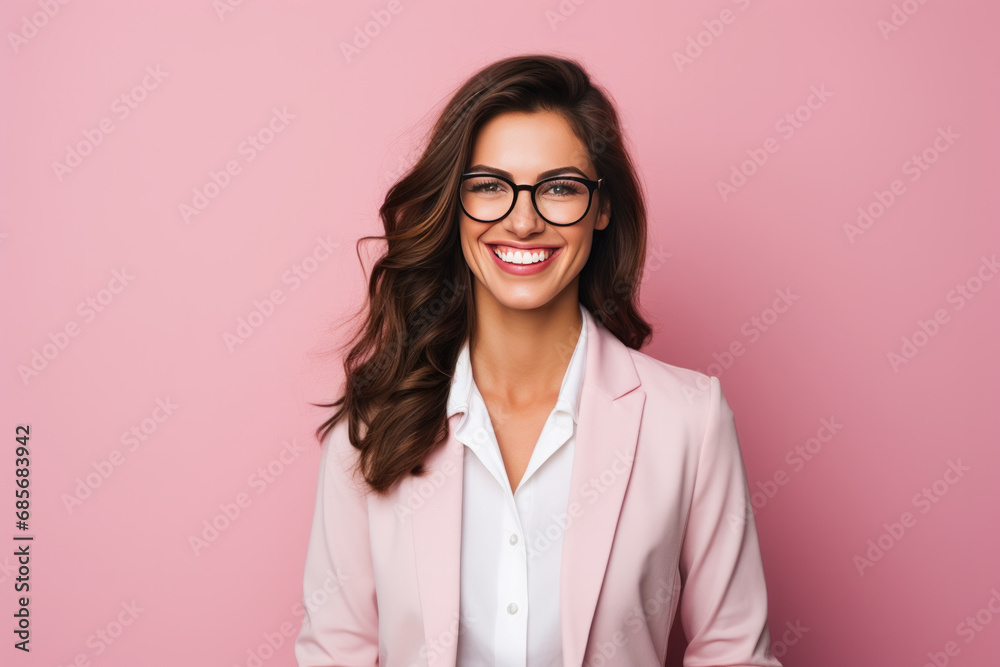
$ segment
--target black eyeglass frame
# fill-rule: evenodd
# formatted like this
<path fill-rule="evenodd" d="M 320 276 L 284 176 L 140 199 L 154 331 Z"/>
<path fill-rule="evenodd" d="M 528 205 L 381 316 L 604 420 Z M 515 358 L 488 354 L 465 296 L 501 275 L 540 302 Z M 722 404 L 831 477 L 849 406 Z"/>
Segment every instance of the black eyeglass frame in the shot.
<path fill-rule="evenodd" d="M 505 177 L 491 173 L 474 172 L 463 174 L 460 179 L 460 183 L 470 178 L 477 177 L 492 177 L 507 184 L 513 189 L 513 198 L 510 206 L 504 214 L 492 220 L 485 220 L 476 218 L 470 215 L 466 209 L 460 191 L 459 196 L 460 206 L 467 217 L 477 222 L 494 223 L 504 219 L 511 213 L 516 205 L 520 191 L 527 190 L 531 193 L 531 199 L 532 205 L 538 215 L 549 224 L 557 226 L 569 226 L 577 224 L 587 216 L 592 205 L 594 191 L 600 189 L 603 179 L 594 180 L 573 176 L 554 176 L 539 181 L 533 185 L 517 184 Z M 553 181 L 564 181 L 569 180 L 583 184 L 588 190 L 588 202 L 586 210 L 578 220 L 570 223 L 559 223 L 551 221 L 542 214 L 538 207 L 535 197 L 538 188 L 544 184 Z"/>

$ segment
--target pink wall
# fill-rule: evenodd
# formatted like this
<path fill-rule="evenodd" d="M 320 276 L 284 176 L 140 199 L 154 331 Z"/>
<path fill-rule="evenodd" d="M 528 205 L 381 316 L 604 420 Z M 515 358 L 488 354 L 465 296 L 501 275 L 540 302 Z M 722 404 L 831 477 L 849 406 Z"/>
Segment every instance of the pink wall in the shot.
<path fill-rule="evenodd" d="M 1000 654 L 999 413 L 998 168 L 998 6 L 993 2 L 716 0 L 709 2 L 508 1 L 488 11 L 462 1 L 398 0 L 398 14 L 348 60 L 342 50 L 388 2 L 75 2 L 12 0 L 3 4 L 3 188 L 0 247 L 5 453 L 0 459 L 5 546 L 0 557 L 4 665 L 207 665 L 290 665 L 319 452 L 312 434 L 340 369 L 330 352 L 340 339 L 335 323 L 364 293 L 353 241 L 378 230 L 376 210 L 386 185 L 407 165 L 415 139 L 454 86 L 477 67 L 515 52 L 545 51 L 580 58 L 620 104 L 649 197 L 652 241 L 643 301 L 657 332 L 647 354 L 718 375 L 736 416 L 754 500 L 770 595 L 770 622 L 776 652 L 787 665 L 993 665 Z M 14 434 L 21 423 L 31 425 L 31 654 L 12 649 Z M 227 528 L 196 549 L 190 541 L 215 519 Z M 260 325 L 240 332 L 241 317 Z"/>

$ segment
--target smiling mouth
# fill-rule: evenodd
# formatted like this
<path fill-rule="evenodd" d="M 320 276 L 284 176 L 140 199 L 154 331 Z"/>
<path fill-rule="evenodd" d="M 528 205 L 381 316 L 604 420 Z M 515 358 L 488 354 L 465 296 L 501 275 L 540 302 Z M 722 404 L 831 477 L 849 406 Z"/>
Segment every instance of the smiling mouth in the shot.
<path fill-rule="evenodd" d="M 489 245 L 491 251 L 502 261 L 509 264 L 524 265 L 529 265 L 545 261 L 555 252 L 556 248 L 534 248 L 524 249 L 498 245 Z"/>

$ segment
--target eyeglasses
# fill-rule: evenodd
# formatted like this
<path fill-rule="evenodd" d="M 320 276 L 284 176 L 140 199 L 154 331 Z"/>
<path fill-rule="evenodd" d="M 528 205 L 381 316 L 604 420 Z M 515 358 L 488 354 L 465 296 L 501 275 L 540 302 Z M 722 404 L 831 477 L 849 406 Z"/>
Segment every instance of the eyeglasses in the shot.
<path fill-rule="evenodd" d="M 502 176 L 483 173 L 469 173 L 461 175 L 460 188 L 460 201 L 464 213 L 475 221 L 488 223 L 497 222 L 510 214 L 516 203 L 517 196 L 522 189 L 531 192 L 532 203 L 537 213 L 548 223 L 559 226 L 569 226 L 580 222 L 589 212 L 594 191 L 600 188 L 603 178 L 595 181 L 584 178 L 569 176 L 558 176 L 544 179 L 533 185 L 517 184 Z"/>

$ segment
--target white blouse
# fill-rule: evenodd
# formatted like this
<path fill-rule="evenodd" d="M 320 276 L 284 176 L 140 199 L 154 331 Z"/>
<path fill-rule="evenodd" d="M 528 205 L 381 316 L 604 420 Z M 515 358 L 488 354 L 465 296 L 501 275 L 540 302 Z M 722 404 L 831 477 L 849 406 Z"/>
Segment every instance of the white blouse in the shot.
<path fill-rule="evenodd" d="M 584 378 L 589 311 L 580 304 L 583 326 L 562 383 L 559 397 L 544 426 L 516 492 L 512 492 L 488 411 L 472 376 L 468 340 L 460 352 L 448 400 L 447 415 L 464 412 L 454 436 L 465 445 L 460 573 L 460 618 L 457 665 L 512 667 L 562 667 L 562 655 L 559 599 L 560 563 L 580 398 Z"/>

